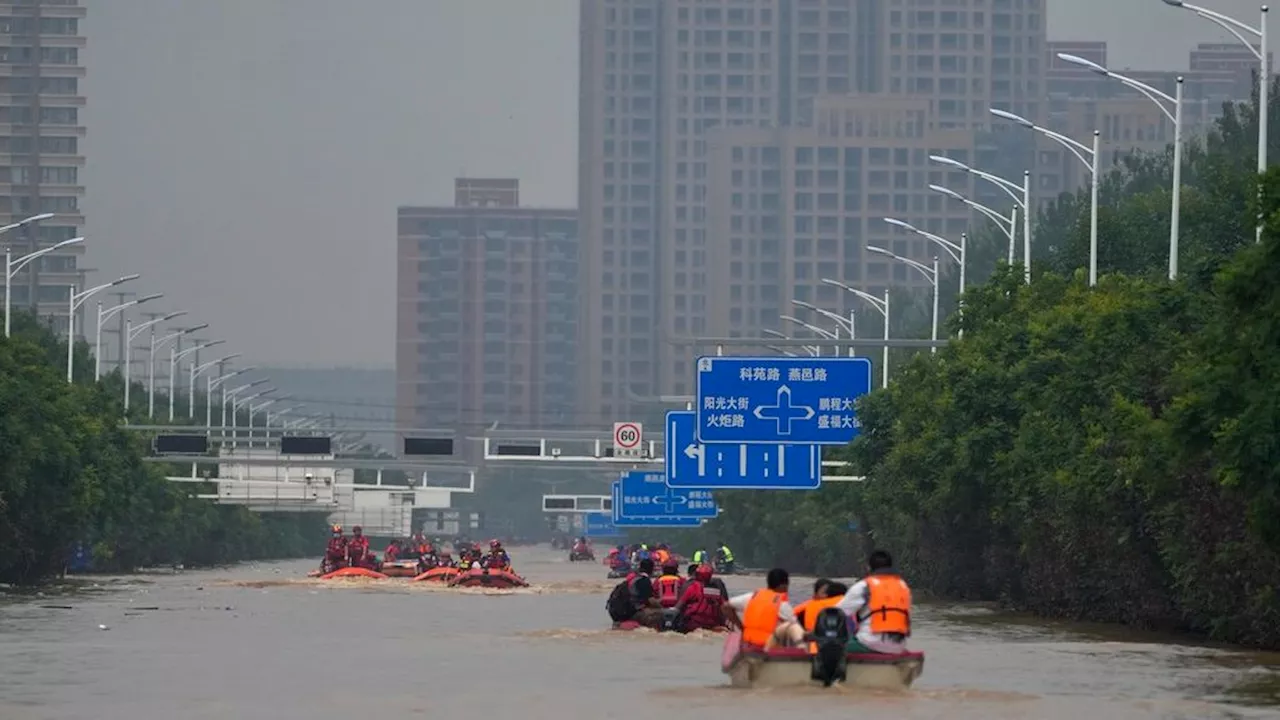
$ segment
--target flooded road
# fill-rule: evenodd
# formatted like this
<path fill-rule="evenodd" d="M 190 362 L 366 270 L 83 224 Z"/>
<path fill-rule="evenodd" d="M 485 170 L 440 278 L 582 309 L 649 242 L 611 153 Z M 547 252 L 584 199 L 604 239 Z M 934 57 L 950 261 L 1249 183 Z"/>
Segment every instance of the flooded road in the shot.
<path fill-rule="evenodd" d="M 1276 657 L 1130 638 L 1120 643 L 1086 629 L 1005 620 L 974 608 L 924 607 L 917 616 L 913 646 L 928 653 L 924 675 L 906 696 L 845 690 L 731 691 L 719 669 L 721 637 L 610 632 L 602 605 L 610 587 L 601 564 L 568 563 L 564 552 L 514 547 L 516 568 L 536 586 L 520 591 L 449 590 L 399 581 L 320 582 L 301 578 L 315 563 L 302 561 L 168 575 L 101 580 L 86 590 L 0 600 L 0 717 L 4 720 L 321 719 L 381 717 L 634 720 L 732 717 L 738 720 L 771 720 L 781 714 L 808 718 L 979 719 L 1184 718 L 1189 719 L 1279 717 L 1269 693 L 1280 686 Z M 758 586 L 759 578 L 726 578 L 734 593 Z"/>

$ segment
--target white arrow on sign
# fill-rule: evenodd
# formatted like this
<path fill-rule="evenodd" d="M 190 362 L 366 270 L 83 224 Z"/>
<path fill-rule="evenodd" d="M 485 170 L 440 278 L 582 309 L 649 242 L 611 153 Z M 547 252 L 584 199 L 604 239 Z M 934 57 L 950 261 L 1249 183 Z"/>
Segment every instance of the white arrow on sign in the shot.
<path fill-rule="evenodd" d="M 698 473 L 699 477 L 705 477 L 706 473 L 705 448 L 701 445 L 694 443 L 685 448 L 684 453 L 687 458 L 698 460 Z M 672 468 L 673 478 L 675 473 L 675 467 Z"/>

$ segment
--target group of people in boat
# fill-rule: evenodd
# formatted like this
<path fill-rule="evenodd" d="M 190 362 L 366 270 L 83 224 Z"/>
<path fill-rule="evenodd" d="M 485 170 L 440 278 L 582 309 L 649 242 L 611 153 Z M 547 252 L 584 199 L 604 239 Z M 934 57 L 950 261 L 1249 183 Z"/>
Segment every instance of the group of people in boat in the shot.
<path fill-rule="evenodd" d="M 610 595 L 605 607 L 616 626 L 628 622 L 659 630 L 741 629 L 743 644 L 767 650 L 774 647 L 802 647 L 810 640 L 820 613 L 827 608 L 839 609 L 853 629 L 846 649 L 852 653 L 904 654 L 911 631 L 911 590 L 894 568 L 890 554 L 878 549 L 868 557 L 868 574 L 851 586 L 823 577 L 815 582 L 811 599 L 794 606 L 789 600 L 790 574 L 782 567 L 769 570 L 764 588 L 732 596 L 709 564 L 691 564 L 686 577 L 680 577 L 677 565 L 666 563 L 657 579 L 651 577 L 655 566 L 652 558 L 642 559 Z"/>
<path fill-rule="evenodd" d="M 678 563 L 680 559 L 666 543 L 637 543 L 629 546 L 619 545 L 611 549 L 608 555 L 607 563 L 611 571 L 618 573 L 630 572 L 646 559 L 652 559 L 655 568 L 662 568 L 674 559 Z M 695 550 L 691 559 L 694 565 L 708 565 L 716 572 L 723 574 L 732 574 L 736 569 L 733 553 L 724 543 L 718 543 L 713 554 L 704 549 Z"/>
<path fill-rule="evenodd" d="M 369 549 L 369 540 L 363 533 L 361 526 L 354 526 L 350 537 L 345 536 L 341 525 L 333 525 L 320 570 L 325 573 L 348 567 L 359 567 L 377 571 L 382 563 L 400 560 L 417 560 L 420 573 L 438 567 L 455 567 L 461 570 L 480 568 L 512 572 L 512 559 L 498 539 L 490 540 L 487 553 L 477 544 L 455 540 L 454 547 L 458 554 L 458 558 L 438 539 L 428 539 L 420 532 L 407 539 L 392 540 L 384 551 L 382 562 Z"/>

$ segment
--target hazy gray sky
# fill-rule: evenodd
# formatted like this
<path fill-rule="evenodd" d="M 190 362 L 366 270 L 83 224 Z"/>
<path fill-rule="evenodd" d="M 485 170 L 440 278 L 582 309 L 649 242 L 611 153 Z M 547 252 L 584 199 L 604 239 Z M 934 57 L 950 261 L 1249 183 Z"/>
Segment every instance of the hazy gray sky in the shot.
<path fill-rule="evenodd" d="M 518 176 L 525 204 L 571 206 L 576 199 L 577 0 L 88 0 L 87 106 L 88 265 L 111 277 L 140 271 L 137 292 L 166 292 L 165 303 L 212 324 L 211 333 L 253 362 L 316 365 L 349 364 L 391 366 L 394 358 L 395 207 L 402 204 L 449 204 L 455 175 Z M 1230 39 L 1211 25 L 1153 0 L 1049 0 L 1050 38 L 1107 40 L 1115 67 L 1181 68 L 1195 42 Z M 1259 4 L 1248 0 L 1200 0 L 1202 4 L 1256 23 Z"/>

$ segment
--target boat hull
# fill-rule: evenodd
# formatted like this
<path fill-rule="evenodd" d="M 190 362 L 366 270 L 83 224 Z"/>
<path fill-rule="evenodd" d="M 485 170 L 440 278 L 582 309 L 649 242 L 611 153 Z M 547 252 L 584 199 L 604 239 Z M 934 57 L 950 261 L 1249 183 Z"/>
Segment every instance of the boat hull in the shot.
<path fill-rule="evenodd" d="M 804 648 L 775 648 L 767 653 L 757 648 L 742 649 L 739 635 L 736 633 L 727 639 L 722 671 L 729 676 L 731 686 L 739 688 L 775 688 L 821 686 L 821 682 L 812 679 L 812 655 Z M 899 655 L 850 653 L 846 655 L 847 668 L 843 686 L 870 689 L 905 690 L 923 673 L 924 653 L 911 652 Z"/>
<path fill-rule="evenodd" d="M 358 567 L 348 567 L 320 576 L 319 579 L 324 580 L 346 578 L 358 578 L 387 579 L 387 575 L 369 569 Z"/>
<path fill-rule="evenodd" d="M 519 576 L 513 573 L 502 571 L 473 570 L 461 573 L 448 582 L 449 587 L 478 587 L 505 588 L 528 587 L 529 583 Z"/>
<path fill-rule="evenodd" d="M 381 567 L 381 572 L 389 577 L 413 578 L 419 576 L 418 562 L 413 560 L 402 561 L 398 561 L 384 562 Z"/>
<path fill-rule="evenodd" d="M 457 568 L 447 567 L 437 567 L 423 573 L 414 577 L 412 582 L 432 582 L 444 584 L 449 582 L 455 578 L 461 573 Z"/>

